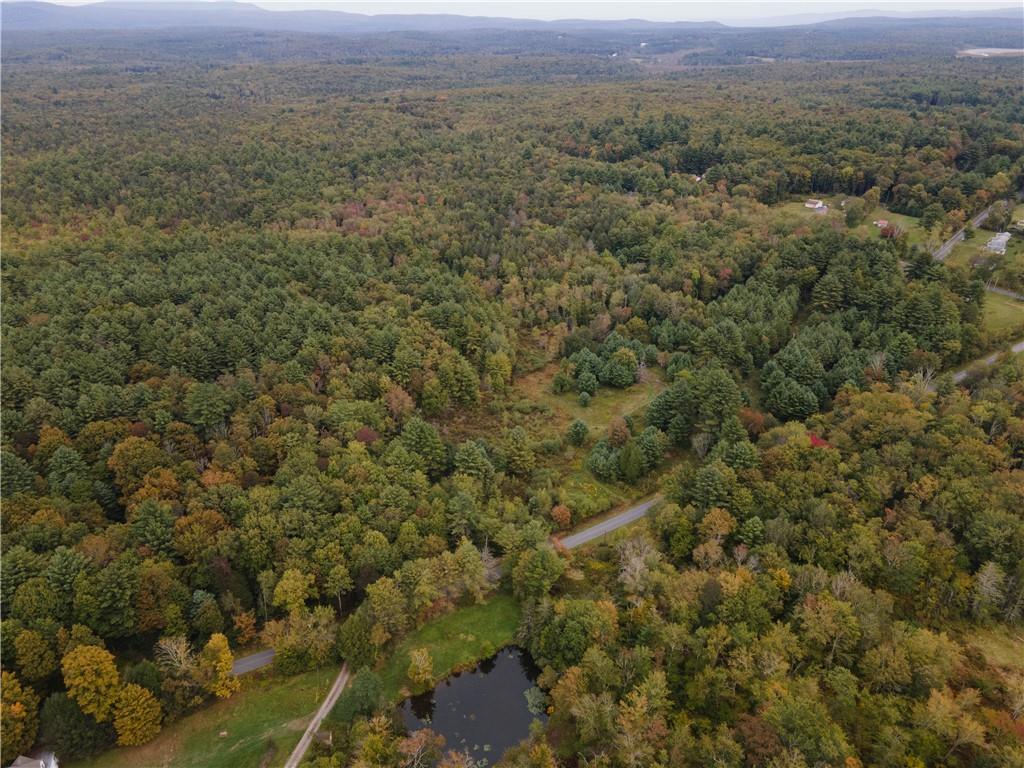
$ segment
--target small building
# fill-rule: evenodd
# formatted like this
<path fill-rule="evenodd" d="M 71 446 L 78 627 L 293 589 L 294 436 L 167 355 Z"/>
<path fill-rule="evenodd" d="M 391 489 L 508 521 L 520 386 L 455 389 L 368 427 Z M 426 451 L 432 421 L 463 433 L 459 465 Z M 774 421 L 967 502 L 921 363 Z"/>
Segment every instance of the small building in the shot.
<path fill-rule="evenodd" d="M 10 766 L 10 768 L 59 768 L 57 759 L 53 752 L 45 751 L 38 751 L 33 753 L 34 756 L 30 757 L 19 755 Z"/>
<path fill-rule="evenodd" d="M 810 209 L 819 210 L 823 208 L 827 209 L 827 207 L 822 200 L 818 199 L 807 199 L 805 203 L 805 207 Z"/>
<path fill-rule="evenodd" d="M 1010 232 L 1000 232 L 990 239 L 986 245 L 986 249 L 994 253 L 1001 255 L 1005 254 L 1007 246 L 1011 236 Z"/>
<path fill-rule="evenodd" d="M 885 219 L 874 220 L 873 225 L 880 229 L 883 229 L 889 226 L 889 221 Z"/>

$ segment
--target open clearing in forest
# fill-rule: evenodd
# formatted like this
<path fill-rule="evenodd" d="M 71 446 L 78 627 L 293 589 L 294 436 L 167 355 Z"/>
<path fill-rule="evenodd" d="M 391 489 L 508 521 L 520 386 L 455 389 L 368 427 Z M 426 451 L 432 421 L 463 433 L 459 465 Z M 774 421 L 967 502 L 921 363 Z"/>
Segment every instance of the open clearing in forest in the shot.
<path fill-rule="evenodd" d="M 983 628 L 971 627 L 964 641 L 981 649 L 988 663 L 1007 671 L 1024 672 L 1024 631 L 1019 627 L 998 626 L 990 628 Z"/>
<path fill-rule="evenodd" d="M 878 220 L 886 220 L 891 224 L 899 227 L 906 236 L 909 245 L 926 245 L 929 235 L 920 225 L 919 218 L 889 211 L 880 206 L 867 215 L 862 223 L 850 230 L 851 234 L 864 238 L 881 238 L 881 229 L 872 223 Z M 845 212 L 840 204 L 844 200 L 854 200 L 856 196 L 837 195 L 819 198 L 830 208 L 824 215 L 804 206 L 804 199 L 783 203 L 772 208 L 809 222 L 817 220 L 827 221 L 837 219 L 845 222 Z"/>
<path fill-rule="evenodd" d="M 606 435 L 609 424 L 616 416 L 633 417 L 637 431 L 643 428 L 643 415 L 650 402 L 669 385 L 665 373 L 659 368 L 645 368 L 641 381 L 623 390 L 602 386 L 586 407 L 579 405 L 577 392 L 552 393 L 551 383 L 559 367 L 553 364 L 517 379 L 515 386 L 516 395 L 535 407 L 528 428 L 535 437 L 562 438 L 573 420 L 579 419 L 588 425 L 589 433 L 586 442 L 579 447 L 566 443 L 561 451 L 554 454 L 538 455 L 538 466 L 551 475 L 552 485 L 559 489 L 559 497 L 573 512 L 572 527 L 651 492 L 659 478 L 673 465 L 675 458 L 670 452 L 657 470 L 633 485 L 604 482 L 594 477 L 585 467 L 586 459 L 595 442 Z"/>
<path fill-rule="evenodd" d="M 266 768 L 274 768 L 282 765 L 299 739 L 309 718 L 319 705 L 337 673 L 333 666 L 287 678 L 260 676 L 244 676 L 242 689 L 228 699 L 211 703 L 173 723 L 167 724 L 156 739 L 141 747 L 113 749 L 91 760 L 67 763 L 70 768 L 249 768 L 261 765 L 273 742 L 273 756 L 266 762 Z M 219 737 L 224 730 L 228 736 Z"/>
<path fill-rule="evenodd" d="M 552 382 L 558 371 L 557 364 L 551 364 L 540 370 L 523 376 L 515 382 L 516 392 L 522 397 L 532 402 L 548 406 L 551 412 L 550 425 L 564 431 L 572 421 L 578 419 L 587 424 L 592 433 L 605 430 L 615 416 L 639 416 L 654 397 L 667 387 L 666 377 L 662 369 L 648 368 L 644 370 L 641 381 L 625 389 L 602 386 L 593 397 L 586 408 L 579 404 L 577 392 L 552 393 Z"/>
<path fill-rule="evenodd" d="M 996 333 L 1012 329 L 1024 329 L 1024 303 L 1015 299 L 990 292 L 986 292 L 984 300 L 984 321 L 986 329 L 991 332 Z"/>

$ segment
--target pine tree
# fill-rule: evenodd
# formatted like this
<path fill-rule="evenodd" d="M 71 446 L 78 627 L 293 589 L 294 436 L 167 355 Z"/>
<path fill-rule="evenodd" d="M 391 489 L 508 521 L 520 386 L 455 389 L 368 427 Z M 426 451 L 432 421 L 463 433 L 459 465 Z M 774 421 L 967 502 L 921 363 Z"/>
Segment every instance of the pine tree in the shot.
<path fill-rule="evenodd" d="M 645 461 L 644 456 L 634 440 L 629 440 L 620 450 L 618 454 L 618 463 L 620 472 L 624 480 L 629 483 L 635 483 L 645 472 Z"/>
<path fill-rule="evenodd" d="M 521 427 L 517 426 L 507 432 L 505 439 L 505 446 L 506 462 L 510 473 L 520 476 L 527 476 L 533 471 L 536 459 L 528 433 Z"/>
<path fill-rule="evenodd" d="M 589 430 L 585 422 L 577 419 L 570 426 L 567 432 L 567 439 L 572 445 L 579 446 L 584 443 L 588 435 Z"/>
<path fill-rule="evenodd" d="M 406 424 L 401 434 L 400 440 L 411 454 L 418 457 L 428 475 L 434 478 L 439 477 L 445 470 L 448 460 L 448 452 L 437 431 L 432 425 L 417 417 L 413 417 Z"/>

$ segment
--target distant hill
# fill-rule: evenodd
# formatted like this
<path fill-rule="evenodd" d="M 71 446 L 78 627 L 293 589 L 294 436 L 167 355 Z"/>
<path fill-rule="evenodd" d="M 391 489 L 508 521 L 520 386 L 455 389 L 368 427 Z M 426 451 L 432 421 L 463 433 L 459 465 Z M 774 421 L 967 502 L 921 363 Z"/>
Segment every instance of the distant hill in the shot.
<path fill-rule="evenodd" d="M 1 5 L 3 29 L 13 31 L 127 30 L 192 27 L 227 27 L 269 31 L 305 32 L 327 34 L 368 34 L 388 32 L 456 32 L 479 29 L 534 31 L 667 32 L 693 30 L 725 30 L 731 28 L 718 22 L 653 22 L 639 19 L 607 20 L 568 19 L 553 21 L 494 17 L 435 14 L 384 14 L 372 15 L 333 11 L 271 11 L 249 3 L 225 1 L 209 2 L 101 2 L 79 6 L 65 6 L 42 2 L 5 2 Z M 881 16 L 910 22 L 939 17 L 1022 18 L 1020 7 L 992 11 L 886 13 L 881 11 L 862 11 L 845 14 L 817 14 L 766 19 L 751 22 L 750 26 L 798 26 L 812 23 L 877 22 Z"/>
<path fill-rule="evenodd" d="M 434 14 L 389 14 L 371 15 L 332 11 L 270 11 L 251 4 L 238 2 L 179 2 L 157 3 L 131 2 L 103 2 L 80 6 L 65 6 L 41 2 L 6 2 L 1 5 L 4 29 L 42 31 L 89 29 L 138 29 L 176 27 L 229 27 L 276 31 L 287 31 L 344 34 L 414 31 L 435 32 L 452 32 L 476 29 L 541 30 L 678 30 L 724 28 L 719 22 L 653 22 L 636 19 L 610 21 L 577 19 L 550 21 L 493 17 Z"/>

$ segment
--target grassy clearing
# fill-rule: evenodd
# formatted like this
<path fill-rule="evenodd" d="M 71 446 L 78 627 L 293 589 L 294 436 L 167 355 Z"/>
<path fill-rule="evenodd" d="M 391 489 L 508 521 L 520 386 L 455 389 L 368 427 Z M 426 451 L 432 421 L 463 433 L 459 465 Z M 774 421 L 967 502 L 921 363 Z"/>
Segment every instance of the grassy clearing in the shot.
<path fill-rule="evenodd" d="M 993 333 L 998 333 L 1013 329 L 1024 329 L 1024 303 L 1008 297 L 989 292 L 985 294 L 984 305 L 984 323 L 987 330 Z"/>
<path fill-rule="evenodd" d="M 520 620 L 520 609 L 510 594 L 498 594 L 482 604 L 465 607 L 434 620 L 407 636 L 395 649 L 380 671 L 386 699 L 397 701 L 408 694 L 407 672 L 409 664 L 409 651 L 418 648 L 427 648 L 432 658 L 435 678 L 442 679 L 457 670 L 471 665 L 494 654 L 498 650 L 512 642 Z"/>
<path fill-rule="evenodd" d="M 572 420 L 579 419 L 589 426 L 589 437 L 583 446 L 576 447 L 566 444 L 560 452 L 539 457 L 552 486 L 558 487 L 561 500 L 573 510 L 573 526 L 646 493 L 649 477 L 636 486 L 602 482 L 585 469 L 585 462 L 594 442 L 604 436 L 611 421 L 617 416 L 633 416 L 641 428 L 643 414 L 650 402 L 669 385 L 661 369 L 647 369 L 641 381 L 626 389 L 602 387 L 586 408 L 580 405 L 576 393 L 553 394 L 550 383 L 559 369 L 555 364 L 543 369 L 519 378 L 516 383 L 516 394 L 521 400 L 534 404 L 536 409 L 527 428 L 536 437 L 563 437 Z"/>
<path fill-rule="evenodd" d="M 635 498 L 642 491 L 636 488 L 630 488 L 600 481 L 582 466 L 589 451 L 589 445 L 578 449 L 579 458 L 576 466 L 563 477 L 560 487 L 560 496 L 573 512 L 573 526 L 577 525 L 584 521 Z"/>
<path fill-rule="evenodd" d="M 810 221 L 819 220 L 826 220 L 837 211 L 842 211 L 839 207 L 840 198 L 820 198 L 828 205 L 829 209 L 827 213 L 819 213 L 812 209 L 805 208 L 804 199 L 782 203 L 776 208 L 790 215 L 805 218 Z"/>
<path fill-rule="evenodd" d="M 298 741 L 312 714 L 319 705 L 337 673 L 334 666 L 284 679 L 275 677 L 243 677 L 243 688 L 229 699 L 216 702 L 165 727 L 155 740 L 141 747 L 115 749 L 92 760 L 67 764 L 74 768 L 246 768 L 264 765 L 268 767 L 282 765 Z M 228 732 L 224 738 L 218 735 L 223 731 Z"/>
<path fill-rule="evenodd" d="M 999 627 L 982 629 L 973 627 L 963 640 L 980 648 L 989 664 L 1007 671 L 1024 672 L 1024 632 L 1019 628 L 1001 626 Z"/>
<path fill-rule="evenodd" d="M 897 226 L 905 233 L 909 244 L 925 246 L 930 236 L 920 225 L 918 218 L 888 211 L 880 206 L 866 216 L 865 221 L 850 231 L 853 235 L 867 239 L 881 237 L 881 230 L 872 223 L 874 220 L 884 219 Z M 819 220 L 845 220 L 845 214 L 841 204 L 845 200 L 855 197 L 839 195 L 820 198 L 830 207 L 826 214 L 817 213 L 812 209 L 805 208 L 803 199 L 781 204 L 776 208 L 790 215 L 810 221 Z"/>
<path fill-rule="evenodd" d="M 653 398 L 667 387 L 667 382 L 663 370 L 647 368 L 643 380 L 626 389 L 600 388 L 587 407 L 580 406 L 576 392 L 554 394 L 551 390 L 551 383 L 558 370 L 557 365 L 550 365 L 543 369 L 520 378 L 516 383 L 516 389 L 521 397 L 548 407 L 552 418 L 549 423 L 563 431 L 573 420 L 580 419 L 593 430 L 604 430 L 615 416 L 640 415 Z"/>

